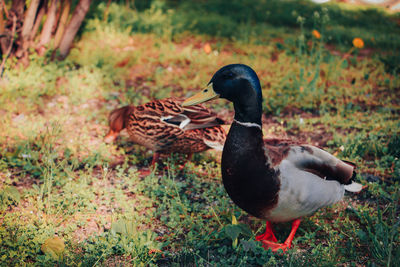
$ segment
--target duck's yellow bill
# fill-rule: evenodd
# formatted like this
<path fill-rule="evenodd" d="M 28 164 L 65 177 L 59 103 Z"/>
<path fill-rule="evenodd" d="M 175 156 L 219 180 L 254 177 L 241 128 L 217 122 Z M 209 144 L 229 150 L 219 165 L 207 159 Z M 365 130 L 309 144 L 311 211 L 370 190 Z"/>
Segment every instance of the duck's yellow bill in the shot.
<path fill-rule="evenodd" d="M 182 106 L 190 106 L 202 103 L 219 97 L 219 94 L 215 93 L 215 92 L 213 89 L 213 85 L 211 82 L 207 87 L 193 96 L 185 100 L 182 104 Z"/>

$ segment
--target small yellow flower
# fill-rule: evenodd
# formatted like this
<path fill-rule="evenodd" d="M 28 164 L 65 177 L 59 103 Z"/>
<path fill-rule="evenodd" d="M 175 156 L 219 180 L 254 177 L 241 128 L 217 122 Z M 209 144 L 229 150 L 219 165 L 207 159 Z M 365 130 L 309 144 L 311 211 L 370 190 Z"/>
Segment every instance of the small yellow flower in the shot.
<path fill-rule="evenodd" d="M 353 42 L 354 47 L 359 48 L 360 48 L 360 49 L 364 47 L 364 41 L 360 38 L 354 38 L 352 44 Z"/>
<path fill-rule="evenodd" d="M 316 39 L 320 39 L 321 38 L 321 34 L 316 30 L 314 30 L 313 29 L 312 34 Z"/>

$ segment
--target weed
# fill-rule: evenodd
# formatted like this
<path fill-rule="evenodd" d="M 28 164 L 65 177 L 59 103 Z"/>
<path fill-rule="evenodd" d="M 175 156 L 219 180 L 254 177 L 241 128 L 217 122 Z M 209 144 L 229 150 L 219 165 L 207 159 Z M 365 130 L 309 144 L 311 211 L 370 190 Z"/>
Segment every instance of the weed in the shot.
<path fill-rule="evenodd" d="M 399 191 L 397 190 L 392 197 L 389 205 L 385 206 L 383 211 L 378 205 L 377 213 L 376 216 L 372 216 L 370 212 L 366 211 L 356 211 L 356 215 L 360 220 L 362 228 L 358 230 L 357 234 L 362 244 L 367 247 L 373 258 L 376 263 L 383 266 L 397 266 L 399 262 L 400 251 L 399 247 L 394 245 L 394 240 L 398 239 L 400 223 L 397 217 L 398 211 L 398 205 L 397 200 L 399 197 Z M 383 218 L 383 213 L 388 213 L 387 219 Z"/>

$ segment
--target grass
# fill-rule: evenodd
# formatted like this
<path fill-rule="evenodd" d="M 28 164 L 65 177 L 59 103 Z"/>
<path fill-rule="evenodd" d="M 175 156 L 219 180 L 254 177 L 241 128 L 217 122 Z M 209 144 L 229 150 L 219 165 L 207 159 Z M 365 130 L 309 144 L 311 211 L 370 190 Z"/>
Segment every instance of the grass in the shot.
<path fill-rule="evenodd" d="M 279 0 L 266 1 L 250 0 L 244 5 L 242 1 L 236 0 L 228 2 L 219 0 L 211 1 L 135 1 L 135 6 L 141 11 L 132 16 L 128 9 L 112 12 L 113 8 L 118 8 L 117 5 L 111 5 L 108 12 L 105 12 L 105 4 L 101 4 L 92 12 L 93 16 L 102 16 L 107 13 L 107 21 L 111 23 L 119 22 L 121 27 L 128 28 L 134 32 L 151 32 L 168 35 L 172 38 L 177 34 L 187 31 L 213 36 L 224 37 L 234 40 L 244 42 L 268 43 L 275 38 L 293 39 L 293 32 L 299 33 L 299 17 L 305 18 L 304 27 L 308 29 L 324 29 L 327 43 L 345 47 L 350 45 L 355 36 L 362 37 L 368 47 L 389 50 L 394 50 L 400 47 L 399 29 L 397 23 L 400 17 L 398 13 L 390 14 L 383 9 L 333 3 L 317 4 L 304 0 L 279 1 Z M 316 18 L 324 17 L 330 22 L 326 27 L 322 27 Z"/>
<path fill-rule="evenodd" d="M 400 160 L 399 81 L 395 64 L 382 60 L 383 53 L 364 56 L 365 49 L 354 51 L 343 59 L 352 46 L 347 42 L 329 41 L 329 27 L 335 29 L 348 25 L 352 12 L 363 14 L 363 10 L 345 11 L 343 19 L 333 20 L 337 6 L 324 11 L 335 23 L 328 27 L 322 16 L 312 19 L 319 27 L 323 39 L 315 39 L 311 33 L 313 26 L 306 21 L 295 22 L 289 31 L 287 22 L 264 20 L 254 30 L 272 31 L 262 37 L 255 34 L 245 16 L 238 20 L 231 18 L 231 27 L 212 33 L 213 22 L 228 20 L 221 2 L 215 1 L 209 8 L 212 12 L 203 22 L 179 28 L 177 22 L 187 25 L 182 17 L 190 6 L 182 3 L 170 12 L 173 2 L 156 2 L 152 7 L 135 10 L 123 8 L 118 4 L 110 4 L 106 24 L 103 17 L 105 4 L 93 11 L 70 55 L 64 62 L 50 62 L 50 56 L 40 57 L 32 56 L 30 65 L 25 69 L 15 69 L 10 61 L 0 86 L 0 240 L 0 265 L 77 265 L 86 266 L 103 265 L 215 266 L 306 265 L 326 266 L 339 265 L 398 266 L 400 257 L 399 234 Z M 367 186 L 359 195 L 347 194 L 342 202 L 319 211 L 302 222 L 292 250 L 282 256 L 264 250 L 253 237 L 264 230 L 263 222 L 247 215 L 231 202 L 220 181 L 219 155 L 212 152 L 200 153 L 180 171 L 177 167 L 180 155 L 171 155 L 163 159 L 169 170 L 160 170 L 142 178 L 138 171 L 149 164 L 152 153 L 129 142 L 125 134 L 114 144 L 107 145 L 102 140 L 107 130 L 107 115 L 114 108 L 128 103 L 139 104 L 157 98 L 172 96 L 186 97 L 203 87 L 219 67 L 233 62 L 241 62 L 252 66 L 260 76 L 264 97 L 264 132 L 267 137 L 289 137 L 320 146 L 341 158 L 355 162 L 359 166 L 357 180 Z M 222 100 L 209 105 L 228 121 L 232 118 L 232 107 Z M 279 241 L 285 239 L 291 227 L 289 223 L 275 226 Z M 389 39 L 378 44 L 366 43 L 375 50 L 388 49 Z M 204 5 L 200 1 L 191 12 L 203 12 Z M 376 16 L 384 16 L 390 22 L 393 18 L 376 10 Z M 243 30 L 240 36 L 233 34 L 236 25 Z M 205 43 L 211 44 L 211 54 L 204 50 Z M 371 35 L 380 31 L 379 25 L 370 30 Z M 325 46 L 326 42 L 335 43 L 335 47 Z M 288 5 L 292 9 L 301 10 L 298 6 Z M 263 1 L 261 5 L 273 5 Z M 253 18 L 257 22 L 263 18 Z"/>

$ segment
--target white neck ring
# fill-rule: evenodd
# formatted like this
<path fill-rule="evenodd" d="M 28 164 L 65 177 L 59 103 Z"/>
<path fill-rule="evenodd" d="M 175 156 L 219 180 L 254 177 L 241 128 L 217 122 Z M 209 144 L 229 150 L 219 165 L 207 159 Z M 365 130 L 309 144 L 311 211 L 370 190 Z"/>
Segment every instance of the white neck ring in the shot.
<path fill-rule="evenodd" d="M 235 119 L 234 118 L 234 122 L 235 122 L 243 126 L 248 127 L 255 127 L 260 129 L 261 131 L 262 129 L 261 125 L 257 124 L 258 123 L 245 122 L 241 122 Z"/>

